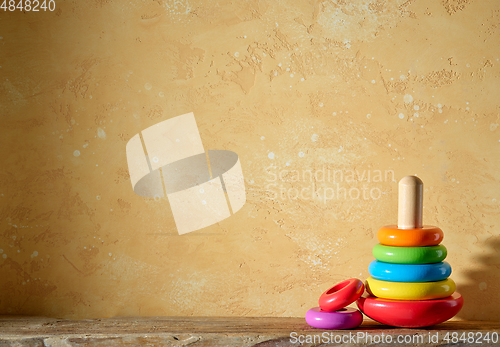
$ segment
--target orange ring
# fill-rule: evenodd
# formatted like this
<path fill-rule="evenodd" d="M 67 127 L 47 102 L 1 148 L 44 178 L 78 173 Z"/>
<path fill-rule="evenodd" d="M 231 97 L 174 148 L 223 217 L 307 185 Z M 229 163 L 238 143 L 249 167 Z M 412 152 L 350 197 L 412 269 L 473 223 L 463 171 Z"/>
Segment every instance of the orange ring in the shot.
<path fill-rule="evenodd" d="M 422 228 L 408 229 L 400 229 L 395 225 L 383 226 L 378 232 L 377 237 L 381 244 L 389 246 L 414 247 L 434 246 L 440 244 L 444 236 L 443 232 L 440 228 L 432 226 L 423 226 Z"/>

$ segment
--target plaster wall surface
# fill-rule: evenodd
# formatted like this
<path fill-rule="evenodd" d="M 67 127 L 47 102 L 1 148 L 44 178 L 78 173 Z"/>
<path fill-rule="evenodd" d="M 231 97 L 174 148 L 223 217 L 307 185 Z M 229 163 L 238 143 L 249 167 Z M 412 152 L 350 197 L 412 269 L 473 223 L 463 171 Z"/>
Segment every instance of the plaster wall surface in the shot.
<path fill-rule="evenodd" d="M 121 316 L 303 316 L 325 289 L 346 278 L 366 279 L 378 228 L 397 222 L 397 181 L 405 175 L 418 175 L 424 182 L 424 223 L 441 227 L 457 289 L 466 301 L 458 319 L 498 320 L 500 281 L 500 4 L 497 0 L 249 1 L 240 0 L 74 1 L 56 0 L 54 12 L 0 11 L 0 313 L 70 318 L 91 318 Z M 125 149 L 128 139 L 153 124 L 193 111 L 205 149 L 226 149 L 239 154 L 248 198 L 244 207 L 233 216 L 206 228 L 179 236 L 167 199 L 144 198 L 132 192 Z"/>

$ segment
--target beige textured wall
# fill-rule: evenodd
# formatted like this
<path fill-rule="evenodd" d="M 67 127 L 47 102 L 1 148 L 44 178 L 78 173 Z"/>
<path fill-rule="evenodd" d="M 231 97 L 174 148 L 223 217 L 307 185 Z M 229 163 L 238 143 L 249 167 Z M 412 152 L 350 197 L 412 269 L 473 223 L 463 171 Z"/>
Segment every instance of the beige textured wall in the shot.
<path fill-rule="evenodd" d="M 425 182 L 424 223 L 442 227 L 454 279 L 466 302 L 459 318 L 494 320 L 500 311 L 500 159 L 500 4 L 497 0 L 249 1 L 238 0 L 74 1 L 56 0 L 56 11 L 45 13 L 0 12 L 0 313 L 86 318 L 126 315 L 303 316 L 328 286 L 350 277 L 366 278 L 378 227 L 397 222 L 397 181 L 407 174 L 417 174 Z M 128 175 L 125 145 L 132 136 L 155 123 L 193 111 L 206 149 L 230 149 L 240 156 L 247 192 L 247 204 L 232 217 L 208 228 L 178 236 L 168 200 L 143 198 L 133 192 Z M 311 199 L 309 173 L 314 174 L 315 199 Z M 323 180 L 320 171 L 332 176 Z"/>

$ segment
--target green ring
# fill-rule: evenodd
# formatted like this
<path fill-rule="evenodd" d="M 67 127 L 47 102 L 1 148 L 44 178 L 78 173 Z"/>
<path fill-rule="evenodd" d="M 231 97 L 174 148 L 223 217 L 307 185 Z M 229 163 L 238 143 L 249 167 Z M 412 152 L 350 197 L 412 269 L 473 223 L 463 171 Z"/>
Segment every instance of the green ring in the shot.
<path fill-rule="evenodd" d="M 378 243 L 373 249 L 373 256 L 378 260 L 383 262 L 401 264 L 424 264 L 437 263 L 443 261 L 447 255 L 447 249 L 442 245 L 422 247 L 408 247 L 386 246 Z"/>

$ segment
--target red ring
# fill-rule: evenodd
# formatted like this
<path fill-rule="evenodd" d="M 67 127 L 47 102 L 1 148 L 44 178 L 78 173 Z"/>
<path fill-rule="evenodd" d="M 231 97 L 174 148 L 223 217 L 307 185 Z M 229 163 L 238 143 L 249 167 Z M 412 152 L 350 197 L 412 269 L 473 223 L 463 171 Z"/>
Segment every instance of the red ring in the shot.
<path fill-rule="evenodd" d="M 363 294 L 364 290 L 364 286 L 363 282 L 358 279 L 354 278 L 339 283 L 327 290 L 320 296 L 319 301 L 319 305 L 321 310 L 329 312 L 336 311 L 347 306 L 355 301 Z"/>
<path fill-rule="evenodd" d="M 360 297 L 357 301 L 357 305 L 362 312 L 369 317 L 383 324 L 397 327 L 412 328 L 420 328 L 438 324 L 450 319 L 458 313 L 463 305 L 463 298 L 457 291 L 450 296 L 445 298 L 432 300 L 410 301 L 383 299 L 371 296 L 365 297 Z"/>

